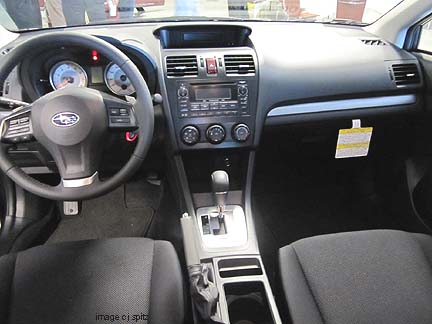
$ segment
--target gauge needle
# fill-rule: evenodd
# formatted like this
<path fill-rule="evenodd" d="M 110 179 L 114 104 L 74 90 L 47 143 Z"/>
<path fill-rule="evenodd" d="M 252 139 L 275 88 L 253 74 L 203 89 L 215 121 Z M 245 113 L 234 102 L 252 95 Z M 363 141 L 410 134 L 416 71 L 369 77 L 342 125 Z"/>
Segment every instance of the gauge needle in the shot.
<path fill-rule="evenodd" d="M 64 78 L 62 82 L 59 84 L 57 88 L 60 89 L 61 89 L 68 85 L 69 84 L 73 83 L 73 78 L 69 77 L 65 77 L 67 78 Z"/>

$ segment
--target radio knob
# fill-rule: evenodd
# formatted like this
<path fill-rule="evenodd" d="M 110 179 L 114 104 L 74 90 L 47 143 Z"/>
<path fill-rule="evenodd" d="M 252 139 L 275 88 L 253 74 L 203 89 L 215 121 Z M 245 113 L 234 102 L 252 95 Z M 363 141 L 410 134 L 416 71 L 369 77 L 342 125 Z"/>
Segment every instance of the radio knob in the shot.
<path fill-rule="evenodd" d="M 246 124 L 238 124 L 233 128 L 232 135 L 235 140 L 239 142 L 243 142 L 247 141 L 247 140 L 251 134 L 251 132 L 249 128 Z"/>
<path fill-rule="evenodd" d="M 178 89 L 178 96 L 181 97 L 187 97 L 188 95 L 188 89 L 186 87 L 182 86 Z"/>
<path fill-rule="evenodd" d="M 224 127 L 220 125 L 214 125 L 212 126 L 211 126 L 207 129 L 206 136 L 209 142 L 213 144 L 220 144 L 225 139 L 226 133 Z"/>
<path fill-rule="evenodd" d="M 243 96 L 246 96 L 248 94 L 248 90 L 247 86 L 243 85 L 241 86 L 239 86 L 238 91 L 239 94 Z"/>
<path fill-rule="evenodd" d="M 180 137 L 184 144 L 189 145 L 194 145 L 198 143 L 200 138 L 200 133 L 198 128 L 194 126 L 185 126 L 181 131 Z"/>

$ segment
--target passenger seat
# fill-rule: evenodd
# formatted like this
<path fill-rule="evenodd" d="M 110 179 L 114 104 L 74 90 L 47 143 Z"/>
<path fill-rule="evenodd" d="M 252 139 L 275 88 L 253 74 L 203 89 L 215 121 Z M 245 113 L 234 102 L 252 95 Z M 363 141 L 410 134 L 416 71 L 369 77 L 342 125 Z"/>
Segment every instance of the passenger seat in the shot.
<path fill-rule="evenodd" d="M 280 273 L 283 290 L 293 324 L 370 324 L 374 323 L 387 324 L 432 324 L 432 236 L 389 230 L 368 231 L 334 234 L 314 237 L 301 240 L 280 249 L 279 254 Z"/>

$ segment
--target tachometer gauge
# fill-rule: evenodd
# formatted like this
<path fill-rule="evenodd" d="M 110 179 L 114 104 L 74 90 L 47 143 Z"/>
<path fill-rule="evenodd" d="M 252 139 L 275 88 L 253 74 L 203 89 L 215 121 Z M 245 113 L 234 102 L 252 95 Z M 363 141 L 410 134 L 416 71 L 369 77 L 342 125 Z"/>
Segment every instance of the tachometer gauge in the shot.
<path fill-rule="evenodd" d="M 121 96 L 128 96 L 134 94 L 135 90 L 132 84 L 129 79 L 117 64 L 111 63 L 106 67 L 105 74 L 105 82 L 108 88 L 115 94 Z"/>
<path fill-rule="evenodd" d="M 74 62 L 70 61 L 61 61 L 53 66 L 50 71 L 49 79 L 52 87 L 56 90 L 71 86 L 76 87 L 86 87 L 88 83 L 88 78 L 86 73 L 84 69 L 78 64 Z"/>

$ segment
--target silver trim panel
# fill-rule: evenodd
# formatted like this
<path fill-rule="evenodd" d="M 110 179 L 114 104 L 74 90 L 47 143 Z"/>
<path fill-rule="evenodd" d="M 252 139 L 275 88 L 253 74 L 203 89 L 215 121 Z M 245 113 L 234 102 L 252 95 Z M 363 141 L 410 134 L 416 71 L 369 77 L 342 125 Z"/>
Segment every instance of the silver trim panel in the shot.
<path fill-rule="evenodd" d="M 273 117 L 297 114 L 302 114 L 324 112 L 345 110 L 365 108 L 371 108 L 404 105 L 414 104 L 418 98 L 413 94 L 408 95 L 386 96 L 380 97 L 356 99 L 350 99 L 319 102 L 299 104 L 277 107 L 273 109 L 268 113 L 267 117 Z"/>
<path fill-rule="evenodd" d="M 94 182 L 98 175 L 98 172 L 96 172 L 90 177 L 85 178 L 68 180 L 62 179 L 62 181 L 63 187 L 68 188 L 76 188 L 90 185 Z"/>

